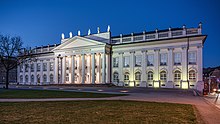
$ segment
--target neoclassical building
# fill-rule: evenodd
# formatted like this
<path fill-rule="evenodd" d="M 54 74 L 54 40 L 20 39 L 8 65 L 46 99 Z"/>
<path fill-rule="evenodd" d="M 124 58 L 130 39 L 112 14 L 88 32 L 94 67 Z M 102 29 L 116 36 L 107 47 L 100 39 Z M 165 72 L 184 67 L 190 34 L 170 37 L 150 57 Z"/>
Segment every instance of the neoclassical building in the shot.
<path fill-rule="evenodd" d="M 61 44 L 38 47 L 31 49 L 31 53 L 36 57 L 35 61 L 30 61 L 23 64 L 18 67 L 17 79 L 20 84 L 31 85 L 65 84 L 106 84 L 111 83 L 118 86 L 143 87 L 174 88 L 192 88 L 202 90 L 203 88 L 203 80 L 202 76 L 203 72 L 203 45 L 207 36 L 202 34 L 202 26 L 200 22 L 198 28 L 187 28 L 184 26 L 181 28 L 171 28 L 164 30 L 146 31 L 139 33 L 133 33 L 124 35 L 120 34 L 119 36 L 111 36 L 110 28 L 109 26 L 106 32 L 100 32 L 99 27 L 96 34 L 91 34 L 90 29 L 87 35 L 82 36 L 78 30 L 78 36 L 72 36 L 71 32 L 69 33 L 69 37 L 66 39 L 62 33 Z"/>

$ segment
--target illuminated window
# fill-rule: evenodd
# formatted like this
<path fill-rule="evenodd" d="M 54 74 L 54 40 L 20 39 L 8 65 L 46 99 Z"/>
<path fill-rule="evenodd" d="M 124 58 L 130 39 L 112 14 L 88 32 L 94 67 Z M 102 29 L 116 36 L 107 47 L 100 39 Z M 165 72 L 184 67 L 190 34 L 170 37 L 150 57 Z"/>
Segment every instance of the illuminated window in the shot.
<path fill-rule="evenodd" d="M 167 75 L 165 71 L 161 71 L 160 74 L 160 80 L 162 81 L 166 81 L 167 79 Z"/>
<path fill-rule="evenodd" d="M 196 52 L 189 52 L 188 54 L 188 58 L 189 64 L 196 64 Z"/>
<path fill-rule="evenodd" d="M 118 57 L 114 57 L 116 58 L 113 58 L 113 67 L 118 67 L 119 62 L 119 58 Z"/>
<path fill-rule="evenodd" d="M 135 80 L 140 81 L 141 79 L 141 73 L 140 72 L 136 72 L 135 75 Z"/>
<path fill-rule="evenodd" d="M 181 65 L 181 53 L 174 53 L 174 65 Z"/>
<path fill-rule="evenodd" d="M 66 81 L 69 81 L 69 75 L 70 74 L 66 73 Z"/>
<path fill-rule="evenodd" d="M 154 55 L 152 53 L 151 55 L 147 55 L 147 66 L 153 66 L 154 64 Z"/>
<path fill-rule="evenodd" d="M 54 69 L 54 63 L 52 62 L 50 62 L 50 71 L 53 71 Z"/>
<path fill-rule="evenodd" d="M 113 75 L 113 81 L 115 82 L 119 82 L 119 76 L 118 72 L 114 72 Z"/>
<path fill-rule="evenodd" d="M 161 55 L 160 53 L 160 65 L 162 66 L 167 65 L 167 54 L 166 53 L 162 53 Z"/>
<path fill-rule="evenodd" d="M 178 70 L 177 69 L 174 73 L 174 81 L 180 81 L 181 79 L 181 72 Z"/>
<path fill-rule="evenodd" d="M 141 56 L 135 56 L 135 67 L 141 67 L 141 63 L 142 59 Z"/>
<path fill-rule="evenodd" d="M 123 63 L 124 67 L 129 67 L 130 65 L 130 57 L 129 56 L 125 56 L 124 58 L 123 56 Z"/>
<path fill-rule="evenodd" d="M 129 73 L 127 71 L 124 75 L 124 81 L 129 81 Z"/>
<path fill-rule="evenodd" d="M 153 79 L 153 72 L 151 71 L 149 71 L 147 75 L 147 79 L 148 81 L 152 81 Z"/>
<path fill-rule="evenodd" d="M 190 70 L 192 71 L 189 71 L 189 80 L 194 81 L 196 80 L 196 72 L 194 70 Z"/>
<path fill-rule="evenodd" d="M 40 63 L 37 63 L 37 71 L 40 71 L 40 67 L 41 67 Z"/>

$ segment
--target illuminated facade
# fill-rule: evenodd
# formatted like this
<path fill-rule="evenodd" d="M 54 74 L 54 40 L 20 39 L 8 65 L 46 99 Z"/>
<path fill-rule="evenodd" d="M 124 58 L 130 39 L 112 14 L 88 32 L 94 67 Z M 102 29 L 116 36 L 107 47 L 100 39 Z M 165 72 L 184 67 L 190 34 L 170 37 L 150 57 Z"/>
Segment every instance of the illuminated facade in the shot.
<path fill-rule="evenodd" d="M 170 88 L 194 88 L 199 90 L 203 90 L 203 80 L 202 76 L 203 60 L 203 45 L 207 36 L 202 34 L 201 22 L 198 28 L 187 28 L 184 26 L 181 28 L 171 28 L 164 30 L 157 30 L 149 32 L 136 33 L 132 33 L 128 35 L 111 36 L 110 28 L 109 26 L 107 32 L 101 33 L 98 28 L 97 34 L 91 34 L 90 29 L 87 34 L 89 35 L 81 36 L 79 31 L 78 35 L 73 37 L 71 32 L 69 38 L 65 38 L 62 33 L 61 45 L 52 45 L 34 48 L 30 51 L 36 55 L 36 61 L 24 64 L 18 67 L 18 81 L 20 84 L 33 85 L 56 84 L 103 84 L 112 83 L 119 86 L 151 87 Z"/>

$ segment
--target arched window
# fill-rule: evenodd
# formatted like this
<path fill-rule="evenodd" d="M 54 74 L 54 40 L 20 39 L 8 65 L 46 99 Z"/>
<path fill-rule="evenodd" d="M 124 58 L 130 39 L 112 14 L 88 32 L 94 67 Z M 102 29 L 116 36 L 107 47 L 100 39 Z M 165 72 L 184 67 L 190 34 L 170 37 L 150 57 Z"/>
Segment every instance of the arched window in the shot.
<path fill-rule="evenodd" d="M 114 82 L 118 82 L 120 80 L 118 79 L 119 75 L 118 72 L 114 72 L 113 75 L 113 80 Z"/>
<path fill-rule="evenodd" d="M 31 75 L 31 81 L 33 84 L 34 80 L 34 75 Z"/>
<path fill-rule="evenodd" d="M 25 75 L 25 82 L 28 82 L 28 75 Z"/>
<path fill-rule="evenodd" d="M 53 74 L 50 74 L 50 82 L 53 82 L 54 78 Z"/>
<path fill-rule="evenodd" d="M 127 72 L 125 72 L 124 77 L 124 81 L 129 81 L 129 73 Z"/>
<path fill-rule="evenodd" d="M 161 71 L 160 74 L 160 80 L 162 81 L 166 81 L 167 79 L 167 75 L 165 71 Z"/>
<path fill-rule="evenodd" d="M 135 75 L 135 80 L 140 81 L 141 79 L 141 73 L 140 72 L 136 72 Z"/>
<path fill-rule="evenodd" d="M 149 71 L 147 76 L 147 80 L 150 81 L 154 80 L 153 79 L 153 72 L 151 71 Z"/>
<path fill-rule="evenodd" d="M 189 80 L 194 81 L 196 80 L 196 72 L 194 70 L 190 70 L 189 73 Z"/>
<path fill-rule="evenodd" d="M 174 73 L 174 81 L 180 81 L 181 79 L 181 72 L 178 70 L 177 69 Z"/>
<path fill-rule="evenodd" d="M 47 82 L 47 75 L 45 73 L 43 76 L 43 82 Z"/>
<path fill-rule="evenodd" d="M 20 75 L 20 82 L 23 82 L 23 77 L 24 76 Z"/>

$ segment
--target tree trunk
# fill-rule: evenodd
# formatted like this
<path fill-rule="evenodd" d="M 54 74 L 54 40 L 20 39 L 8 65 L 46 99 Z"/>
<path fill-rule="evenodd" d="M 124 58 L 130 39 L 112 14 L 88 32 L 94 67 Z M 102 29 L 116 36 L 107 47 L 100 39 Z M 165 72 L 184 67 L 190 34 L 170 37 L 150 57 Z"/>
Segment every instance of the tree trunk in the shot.
<path fill-rule="evenodd" d="M 6 89 L 8 89 L 9 81 L 9 70 L 6 69 L 6 80 L 5 85 L 6 83 Z"/>

